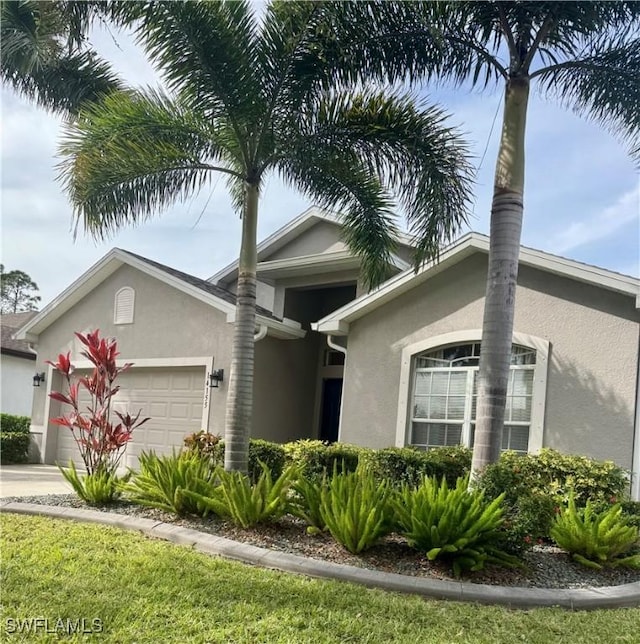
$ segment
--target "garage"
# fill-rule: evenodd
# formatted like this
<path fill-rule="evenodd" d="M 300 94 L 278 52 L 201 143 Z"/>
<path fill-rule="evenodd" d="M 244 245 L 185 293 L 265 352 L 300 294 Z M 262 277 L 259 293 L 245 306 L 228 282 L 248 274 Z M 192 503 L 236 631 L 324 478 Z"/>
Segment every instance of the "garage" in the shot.
<path fill-rule="evenodd" d="M 172 449 L 180 447 L 186 434 L 203 429 L 203 405 L 205 393 L 205 367 L 188 367 L 150 368 L 133 368 L 119 376 L 117 383 L 122 387 L 114 399 L 114 409 L 134 415 L 141 408 L 141 417 L 150 417 L 149 421 L 134 431 L 132 439 L 127 446 L 121 465 L 137 469 L 139 452 L 152 450 L 158 454 L 171 453 Z M 79 455 L 79 451 L 70 431 L 64 427 L 57 427 L 58 434 L 55 460 L 62 465 L 72 460 L 79 466 L 83 465 Z M 89 372 L 78 370 L 77 374 L 82 375 Z M 111 421 L 118 420 L 113 415 Z"/>

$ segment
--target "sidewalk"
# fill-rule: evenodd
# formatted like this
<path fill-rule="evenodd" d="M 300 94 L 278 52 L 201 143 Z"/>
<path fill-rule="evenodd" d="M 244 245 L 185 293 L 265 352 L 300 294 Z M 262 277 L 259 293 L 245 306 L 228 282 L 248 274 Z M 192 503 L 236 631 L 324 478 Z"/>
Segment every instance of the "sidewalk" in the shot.
<path fill-rule="evenodd" d="M 66 494 L 73 493 L 70 485 L 65 481 L 57 467 L 52 465 L 32 464 L 21 464 L 17 465 L 0 465 L 0 498 L 23 496 L 27 497 L 51 494 Z"/>

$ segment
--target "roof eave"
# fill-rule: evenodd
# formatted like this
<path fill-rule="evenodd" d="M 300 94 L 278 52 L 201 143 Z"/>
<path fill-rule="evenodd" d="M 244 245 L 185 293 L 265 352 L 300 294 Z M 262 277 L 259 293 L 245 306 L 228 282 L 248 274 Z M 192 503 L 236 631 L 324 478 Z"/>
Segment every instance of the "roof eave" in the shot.
<path fill-rule="evenodd" d="M 488 250 L 488 240 L 475 233 L 468 233 L 440 255 L 439 261 L 431 261 L 424 265 L 417 273 L 410 268 L 388 280 L 375 290 L 349 303 L 315 323 L 314 329 L 324 333 L 332 333 L 344 335 L 348 332 L 349 323 L 410 290 L 423 281 L 444 270 L 453 264 L 473 253 L 475 249 Z"/>
<path fill-rule="evenodd" d="M 306 332 L 299 323 L 293 320 L 286 318 L 279 320 L 260 315 L 256 315 L 256 327 L 267 327 L 267 335 L 275 338 L 288 340 L 293 339 L 301 339 L 306 337 Z M 227 314 L 226 321 L 232 325 L 235 321 L 236 313 L 235 309 Z"/>
<path fill-rule="evenodd" d="M 299 235 L 320 221 L 327 221 L 340 225 L 340 214 L 313 205 L 287 224 L 276 231 L 257 245 L 257 256 L 259 260 L 265 253 L 274 252 Z M 230 282 L 235 278 L 238 266 L 238 260 L 235 260 L 207 279 L 211 283 L 217 284 Z M 398 232 L 398 242 L 404 246 L 413 247 L 412 238 L 406 233 Z M 404 271 L 408 266 L 402 259 L 394 255 L 392 259 L 393 265 Z"/>
<path fill-rule="evenodd" d="M 115 272 L 123 263 L 121 256 L 122 252 L 118 249 L 113 249 L 103 257 L 43 308 L 40 312 L 17 331 L 14 335 L 15 339 L 31 342 L 37 342 L 39 334 L 91 291 L 92 286 L 95 282 L 99 283 Z"/>
<path fill-rule="evenodd" d="M 476 252 L 489 253 L 489 237 L 478 233 L 470 232 L 441 253 L 439 261 L 426 263 L 416 274 L 413 270 L 408 270 L 390 279 L 377 290 L 351 302 L 312 325 L 312 329 L 325 333 L 346 334 L 350 323 L 392 300 Z M 640 280 L 635 278 L 571 260 L 526 247 L 520 247 L 519 263 L 571 279 L 593 285 L 634 298 L 636 308 L 640 308 Z"/>
<path fill-rule="evenodd" d="M 4 355 L 9 355 L 15 357 L 27 359 L 33 361 L 37 359 L 37 353 L 23 351 L 2 347 L 0 349 L 0 353 Z"/>
<path fill-rule="evenodd" d="M 289 236 L 296 237 L 295 233 L 302 233 L 318 221 L 323 220 L 329 220 L 333 221 L 336 216 L 315 206 L 311 206 L 285 225 L 273 233 L 257 245 L 257 256 L 259 260 L 261 255 L 287 243 Z M 235 260 L 207 279 L 211 283 L 218 284 L 222 282 L 227 282 L 233 279 L 238 267 L 238 260 Z"/>
<path fill-rule="evenodd" d="M 113 249 L 87 271 L 17 332 L 14 337 L 20 340 L 26 340 L 30 342 L 38 342 L 38 335 L 77 303 L 87 294 L 124 264 L 130 265 L 138 270 L 203 302 L 224 313 L 235 311 L 235 305 L 182 280 L 133 256 L 125 251 L 118 249 Z"/>
<path fill-rule="evenodd" d="M 329 320 L 325 322 L 322 321 L 311 323 L 312 330 L 329 335 L 342 336 L 348 336 L 350 324 L 342 320 L 338 321 L 334 320 Z"/>

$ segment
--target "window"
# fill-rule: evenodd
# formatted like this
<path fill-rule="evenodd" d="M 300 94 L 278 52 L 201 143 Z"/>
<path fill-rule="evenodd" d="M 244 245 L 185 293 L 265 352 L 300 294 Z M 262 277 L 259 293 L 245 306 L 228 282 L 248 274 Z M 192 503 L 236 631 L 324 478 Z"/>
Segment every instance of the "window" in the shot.
<path fill-rule="evenodd" d="M 424 449 L 462 444 L 472 447 L 474 438 L 477 396 L 477 381 L 480 350 L 480 342 L 474 342 L 436 348 L 416 356 L 415 361 L 412 401 L 410 443 Z M 505 424 L 502 441 L 502 449 L 510 449 L 526 453 L 529 446 L 536 351 L 524 346 L 513 345 L 506 403 Z"/>
<path fill-rule="evenodd" d="M 133 323 L 134 311 L 135 292 L 133 288 L 129 287 L 124 287 L 116 292 L 114 303 L 114 324 L 129 324 Z"/>

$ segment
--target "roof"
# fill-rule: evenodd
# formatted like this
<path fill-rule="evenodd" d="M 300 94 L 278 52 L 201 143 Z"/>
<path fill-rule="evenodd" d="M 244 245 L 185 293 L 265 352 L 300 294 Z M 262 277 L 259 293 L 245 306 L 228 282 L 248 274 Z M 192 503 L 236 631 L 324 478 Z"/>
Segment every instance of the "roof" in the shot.
<path fill-rule="evenodd" d="M 391 301 L 473 254 L 480 252 L 489 254 L 489 237 L 471 231 L 442 251 L 438 261 L 427 262 L 418 272 L 410 269 L 393 277 L 373 291 L 351 302 L 311 325 L 313 330 L 336 335 L 347 335 L 350 323 Z M 519 265 L 529 266 L 635 298 L 636 308 L 640 308 L 640 280 L 636 278 L 527 247 L 520 247 Z"/>
<path fill-rule="evenodd" d="M 14 334 L 25 324 L 31 319 L 37 315 L 37 311 L 29 311 L 20 313 L 4 314 L 0 316 L 0 326 L 1 336 L 0 347 L 2 354 L 11 355 L 31 360 L 36 360 L 36 352 L 31 349 L 27 341 L 14 339 Z"/>
<path fill-rule="evenodd" d="M 128 265 L 161 281 L 201 301 L 226 314 L 228 323 L 235 321 L 235 295 L 229 291 L 207 281 L 122 249 L 114 248 L 88 270 L 41 311 L 19 329 L 17 338 L 31 342 L 37 342 L 37 336 L 123 265 Z M 256 325 L 267 327 L 268 334 L 283 339 L 304 338 L 305 332 L 297 322 L 290 320 L 277 318 L 269 311 L 261 307 L 257 307 Z"/>
<path fill-rule="evenodd" d="M 155 261 L 148 259 L 136 254 L 122 250 L 126 253 L 181 280 L 217 297 L 234 306 L 236 301 L 236 295 L 230 291 L 226 289 L 201 278 L 196 277 Z M 282 320 L 275 316 L 267 309 L 257 305 L 256 310 L 256 314 L 276 320 Z"/>
<path fill-rule="evenodd" d="M 327 222 L 340 226 L 342 221 L 340 214 L 322 209 L 316 206 L 312 206 L 272 234 L 257 245 L 258 272 L 267 267 L 271 262 L 266 261 L 268 257 L 320 222 Z M 235 260 L 210 277 L 208 281 L 218 284 L 222 282 L 230 281 L 236 277 L 239 261 Z M 398 238 L 401 245 L 408 246 L 413 246 L 410 236 L 400 231 Z M 394 255 L 391 260 L 397 268 L 404 270 L 409 267 L 406 262 Z M 295 262 L 297 258 L 286 261 Z"/>

